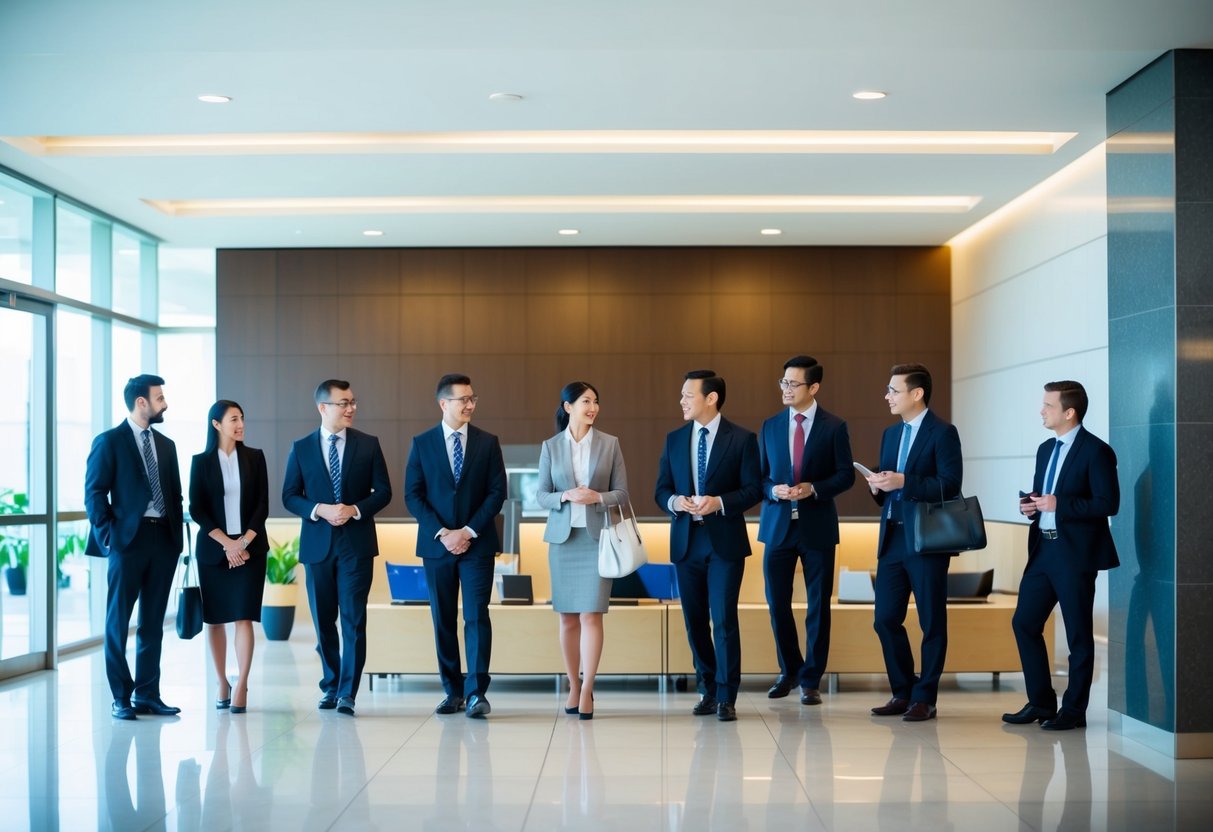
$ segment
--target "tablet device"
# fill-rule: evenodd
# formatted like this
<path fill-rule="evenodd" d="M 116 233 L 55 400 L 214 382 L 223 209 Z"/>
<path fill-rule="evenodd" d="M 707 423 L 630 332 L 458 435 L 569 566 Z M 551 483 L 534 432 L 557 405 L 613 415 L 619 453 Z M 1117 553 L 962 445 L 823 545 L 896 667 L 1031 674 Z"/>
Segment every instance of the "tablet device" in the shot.
<path fill-rule="evenodd" d="M 862 475 L 866 478 L 875 477 L 875 473 L 861 463 L 857 462 L 853 462 L 854 468 Z"/>

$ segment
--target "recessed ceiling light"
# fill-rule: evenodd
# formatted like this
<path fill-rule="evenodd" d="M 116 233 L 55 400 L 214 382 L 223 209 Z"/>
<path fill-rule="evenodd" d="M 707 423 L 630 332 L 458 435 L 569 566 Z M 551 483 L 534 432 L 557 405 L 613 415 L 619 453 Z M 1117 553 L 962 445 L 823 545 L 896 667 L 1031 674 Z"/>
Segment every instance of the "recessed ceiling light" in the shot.
<path fill-rule="evenodd" d="M 558 235 L 569 236 L 575 236 L 579 234 L 579 229 L 565 228 L 558 231 Z"/>
<path fill-rule="evenodd" d="M 859 100 L 877 100 L 884 99 L 887 95 L 885 92 L 873 90 L 863 90 L 853 93 L 852 98 Z"/>
<path fill-rule="evenodd" d="M 498 92 L 489 95 L 488 97 L 490 101 L 501 102 L 516 102 L 524 100 L 522 95 L 513 93 Z"/>
<path fill-rule="evenodd" d="M 365 236 L 370 237 L 380 237 L 384 235 L 384 232 L 381 230 L 365 230 L 361 233 Z"/>
<path fill-rule="evenodd" d="M 768 236 L 777 236 L 783 233 L 781 229 L 775 228 L 763 228 L 760 232 L 761 235 Z"/>
<path fill-rule="evenodd" d="M 216 94 L 204 94 L 197 96 L 199 101 L 206 103 L 219 104 L 228 103 L 233 99 L 229 96 Z"/>

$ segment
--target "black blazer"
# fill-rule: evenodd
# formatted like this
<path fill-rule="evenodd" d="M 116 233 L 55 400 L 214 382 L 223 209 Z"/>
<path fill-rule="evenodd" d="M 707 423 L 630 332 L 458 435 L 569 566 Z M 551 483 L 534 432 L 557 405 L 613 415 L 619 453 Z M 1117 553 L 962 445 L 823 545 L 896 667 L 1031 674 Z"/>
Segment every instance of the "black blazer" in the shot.
<path fill-rule="evenodd" d="M 189 514 L 198 527 L 196 547 L 196 555 L 199 563 L 219 564 L 227 561 L 221 544 L 208 536 L 216 528 L 225 531 L 227 527 L 224 498 L 225 488 L 217 450 L 198 454 L 192 457 Z M 246 549 L 251 556 L 263 556 L 268 552 L 269 544 L 265 526 L 268 515 L 268 475 L 264 452 L 237 443 L 236 452 L 240 481 L 240 533 L 250 529 L 257 534 Z"/>
<path fill-rule="evenodd" d="M 818 548 L 837 545 L 839 541 L 838 516 L 834 498 L 854 486 L 855 472 L 846 422 L 818 406 L 813 423 L 805 442 L 804 456 L 807 464 L 803 480 L 813 484 L 815 495 L 797 501 L 799 538 L 809 546 Z M 774 499 L 773 487 L 793 484 L 788 436 L 792 418 L 790 409 L 786 409 L 766 420 L 762 427 L 759 442 L 760 462 L 763 480 L 763 497 L 758 535 L 759 541 L 776 546 L 784 542 L 791 520 L 792 501 Z"/>
<path fill-rule="evenodd" d="M 1066 562 L 1079 572 L 1093 572 L 1119 567 L 1119 560 L 1107 520 L 1118 513 L 1120 497 L 1116 455 L 1109 445 L 1080 426 L 1054 485 L 1057 507 L 1056 513 L 1058 540 L 1067 550 Z M 1043 494 L 1045 474 L 1056 440 L 1051 438 L 1038 447 L 1032 493 Z M 1028 541 L 1029 561 L 1038 554 L 1040 546 L 1040 512 L 1032 518 Z"/>
<path fill-rule="evenodd" d="M 392 494 L 387 466 L 377 437 L 347 427 L 341 468 L 343 504 L 358 507 L 361 520 L 352 520 L 339 528 L 346 545 L 359 556 L 375 557 L 379 554 L 374 516 L 390 503 Z M 293 443 L 288 459 L 283 483 L 282 500 L 288 511 L 302 518 L 300 542 L 300 563 L 317 563 L 326 559 L 332 549 L 336 529 L 323 519 L 311 520 L 311 512 L 318 503 L 333 504 L 336 500 L 321 446 L 321 433 L 318 429 Z"/>
<path fill-rule="evenodd" d="M 87 555 L 101 557 L 125 550 L 135 537 L 152 496 L 141 451 L 126 419 L 119 424 L 95 437 L 87 460 L 85 476 L 85 507 L 91 525 L 85 550 Z M 162 494 L 164 499 L 169 528 L 178 553 L 183 547 L 183 501 L 178 462 L 174 443 L 153 429 L 151 434 L 155 447 Z"/>
<path fill-rule="evenodd" d="M 963 474 L 962 452 L 958 432 L 953 425 L 927 410 L 908 456 L 904 472 L 905 480 L 900 503 L 919 502 L 938 502 L 942 499 L 952 499 L 960 494 Z M 895 471 L 903 428 L 900 421 L 885 430 L 881 443 L 879 470 Z M 912 525 L 908 522 L 903 527 L 907 551 L 913 552 Z M 892 519 L 908 521 L 910 516 L 898 503 L 894 503 Z M 875 502 L 883 507 L 886 500 L 893 499 L 894 492 L 878 492 L 874 496 Z M 884 537 L 889 524 L 881 522 L 879 551 L 883 551 Z"/>
<path fill-rule="evenodd" d="M 723 559 L 742 560 L 751 554 L 744 512 L 758 502 L 762 495 L 762 483 L 757 439 L 754 433 L 722 418 L 708 458 L 703 493 L 721 498 L 723 511 L 704 517 L 715 554 Z M 692 429 L 698 427 L 696 422 L 690 421 L 667 435 L 660 462 L 655 499 L 662 512 L 669 515 L 668 502 L 673 495 L 690 496 L 695 492 L 690 448 Z M 670 560 L 676 563 L 685 558 L 688 550 L 691 521 L 691 515 L 681 510 L 673 513 L 670 533 Z"/>
<path fill-rule="evenodd" d="M 501 550 L 494 517 L 500 512 L 507 493 L 506 472 L 498 437 L 469 424 L 461 479 L 457 487 L 447 453 L 442 424 L 438 425 L 414 437 L 406 465 L 405 502 L 411 514 L 417 519 L 419 527 L 416 553 L 420 557 L 442 557 L 449 552 L 435 536 L 443 528 L 454 530 L 469 526 L 476 534 L 468 554 L 487 554 L 491 557 Z"/>

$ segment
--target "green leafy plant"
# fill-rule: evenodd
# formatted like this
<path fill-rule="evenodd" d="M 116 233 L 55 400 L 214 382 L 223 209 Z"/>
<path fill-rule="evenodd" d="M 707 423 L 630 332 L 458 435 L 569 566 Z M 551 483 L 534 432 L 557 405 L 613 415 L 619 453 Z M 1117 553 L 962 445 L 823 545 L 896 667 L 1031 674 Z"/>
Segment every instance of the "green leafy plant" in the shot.
<path fill-rule="evenodd" d="M 84 534 L 76 533 L 69 533 L 60 536 L 58 541 L 57 556 L 57 576 L 60 586 L 63 587 L 67 585 L 67 577 L 64 572 L 63 567 L 66 560 L 70 557 L 83 554 L 86 546 L 86 538 Z"/>
<path fill-rule="evenodd" d="M 267 561 L 267 582 L 273 584 L 291 584 L 295 582 L 295 568 L 299 562 L 298 558 L 299 550 L 299 538 L 294 538 L 284 543 L 278 543 L 270 539 L 270 546 Z"/>
<path fill-rule="evenodd" d="M 22 570 L 28 569 L 30 554 L 30 543 L 28 535 L 16 534 L 5 534 L 0 531 L 0 566 L 5 562 L 11 567 Z M 14 515 L 27 514 L 29 503 L 27 494 L 4 488 L 0 493 L 0 515 Z"/>

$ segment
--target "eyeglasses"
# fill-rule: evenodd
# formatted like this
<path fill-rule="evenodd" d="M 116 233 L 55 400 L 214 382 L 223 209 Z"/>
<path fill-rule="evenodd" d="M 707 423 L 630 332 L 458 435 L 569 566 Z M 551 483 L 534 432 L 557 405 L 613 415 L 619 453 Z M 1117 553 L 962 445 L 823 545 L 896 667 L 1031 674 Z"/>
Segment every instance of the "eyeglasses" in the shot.
<path fill-rule="evenodd" d="M 787 379 L 780 379 L 778 382 L 779 387 L 785 390 L 794 390 L 802 386 L 808 386 L 808 382 L 799 382 Z"/>
<path fill-rule="evenodd" d="M 356 399 L 352 399 L 348 400 L 343 400 L 335 402 L 321 402 L 320 404 L 331 406 L 334 406 L 342 410 L 349 409 L 357 409 L 358 403 Z"/>
<path fill-rule="evenodd" d="M 886 388 L 886 397 L 891 395 L 894 396 L 909 392 L 908 390 L 898 390 L 890 386 Z"/>
<path fill-rule="evenodd" d="M 466 396 L 462 397 L 444 397 L 445 401 L 457 402 L 464 406 L 469 404 L 474 405 L 478 403 L 479 397 L 477 396 Z"/>

